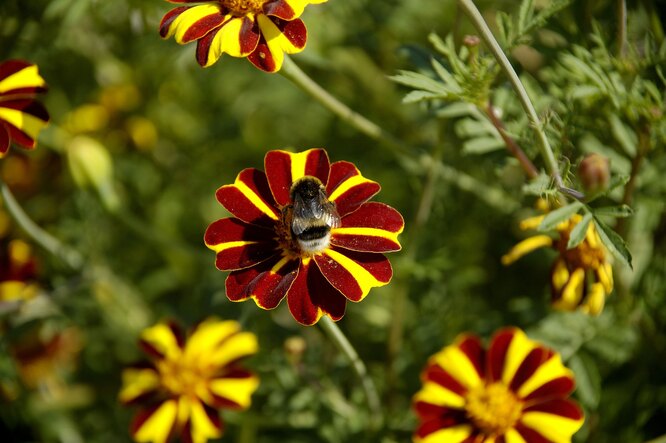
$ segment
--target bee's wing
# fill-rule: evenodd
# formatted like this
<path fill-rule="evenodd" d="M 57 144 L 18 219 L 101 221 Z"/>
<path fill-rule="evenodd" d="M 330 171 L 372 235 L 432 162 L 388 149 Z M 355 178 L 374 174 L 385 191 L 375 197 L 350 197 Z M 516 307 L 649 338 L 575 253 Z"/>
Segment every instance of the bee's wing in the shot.
<path fill-rule="evenodd" d="M 326 202 L 326 209 L 325 213 L 327 217 L 326 224 L 332 228 L 337 228 L 341 226 L 341 219 L 337 211 L 335 203 L 331 202 Z"/>

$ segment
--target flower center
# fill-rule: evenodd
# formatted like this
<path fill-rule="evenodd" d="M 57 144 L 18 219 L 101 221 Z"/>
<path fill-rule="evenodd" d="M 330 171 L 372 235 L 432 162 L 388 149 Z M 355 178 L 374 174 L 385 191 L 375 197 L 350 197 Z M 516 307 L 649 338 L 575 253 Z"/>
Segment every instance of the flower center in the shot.
<path fill-rule="evenodd" d="M 597 269 L 605 260 L 605 252 L 602 247 L 593 245 L 587 238 L 577 246 L 571 249 L 567 249 L 567 247 L 570 235 L 570 231 L 561 232 L 559 240 L 557 242 L 556 246 L 561 255 L 566 261 L 570 268 Z"/>
<path fill-rule="evenodd" d="M 166 359 L 158 362 L 157 367 L 161 377 L 162 385 L 173 394 L 178 395 L 196 396 L 201 387 L 205 387 L 209 376 L 201 368 L 194 366 L 188 361 L 181 356 L 179 360 L 170 360 Z"/>
<path fill-rule="evenodd" d="M 487 435 L 502 435 L 516 423 L 521 416 L 522 410 L 522 402 L 502 383 L 493 383 L 493 384 L 481 386 L 470 391 L 466 397 L 465 409 L 469 418 L 477 428 Z"/>
<path fill-rule="evenodd" d="M 220 0 L 220 3 L 225 7 L 229 9 L 233 15 L 241 16 L 250 13 L 258 13 L 262 11 L 264 3 L 268 0 Z"/>

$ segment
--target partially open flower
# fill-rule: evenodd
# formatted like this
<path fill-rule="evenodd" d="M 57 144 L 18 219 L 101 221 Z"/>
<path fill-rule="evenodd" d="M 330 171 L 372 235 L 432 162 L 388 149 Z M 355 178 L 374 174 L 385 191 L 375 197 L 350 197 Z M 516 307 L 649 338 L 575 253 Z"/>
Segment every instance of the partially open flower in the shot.
<path fill-rule="evenodd" d="M 281 151 L 269 151 L 265 157 L 265 173 L 252 168 L 241 171 L 234 184 L 222 186 L 217 192 L 217 200 L 236 217 L 218 220 L 209 226 L 205 235 L 205 244 L 217 253 L 216 267 L 221 270 L 232 270 L 226 281 L 227 297 L 233 301 L 243 301 L 252 298 L 262 309 L 274 309 L 286 295 L 289 309 L 295 319 L 305 325 L 313 325 L 325 314 L 337 322 L 344 314 L 347 300 L 359 302 L 374 288 L 387 284 L 393 275 L 391 265 L 382 253 L 400 250 L 398 238 L 404 227 L 402 216 L 389 205 L 367 201 L 380 190 L 379 184 L 363 177 L 352 163 L 341 161 L 330 164 L 327 153 L 322 149 L 312 149 L 298 154 Z"/>
<path fill-rule="evenodd" d="M 163 38 L 174 36 L 177 42 L 182 45 L 197 40 L 196 58 L 199 64 L 205 67 L 212 65 L 225 53 L 235 57 L 245 57 L 258 68 L 267 72 L 276 72 L 281 68 L 285 53 L 290 54 L 304 50 L 307 38 L 307 31 L 303 21 L 299 18 L 307 4 L 323 3 L 328 0 L 217 0 L 211 1 L 189 0 L 167 0 L 173 3 L 188 4 L 172 10 L 163 17 L 160 27 L 160 33 Z"/>
<path fill-rule="evenodd" d="M 413 406 L 421 422 L 414 436 L 415 443 L 434 443 L 457 442 L 461 443 L 520 442 L 526 443 L 571 442 L 572 435 L 582 427 L 584 417 L 576 403 L 567 398 L 575 386 L 573 373 L 563 365 L 559 354 L 537 342 L 530 340 L 520 329 L 510 328 L 497 332 L 486 350 L 477 336 L 463 334 L 454 343 L 431 357 L 422 375 L 423 388 L 413 397 Z"/>
<path fill-rule="evenodd" d="M 138 442 L 166 443 L 171 437 L 180 436 L 184 442 L 204 443 L 208 440 L 219 438 L 223 432 L 222 423 L 217 411 L 223 408 L 246 409 L 250 406 L 252 393 L 258 388 L 258 377 L 237 365 L 240 359 L 255 354 L 258 348 L 256 336 L 248 332 L 241 332 L 238 322 L 209 319 L 199 324 L 186 341 L 177 325 L 169 323 L 160 323 L 143 331 L 140 343 L 145 352 L 150 356 L 151 361 L 123 370 L 123 386 L 119 396 L 120 401 L 126 404 L 140 404 L 145 407 L 137 414 L 131 428 L 132 437 Z"/>
<path fill-rule="evenodd" d="M 21 60 L 8 60 L 0 64 L 0 158 L 6 154 L 12 142 L 27 149 L 31 149 L 35 147 L 39 132 L 45 127 L 49 120 L 49 114 L 43 105 L 35 100 L 37 93 L 46 91 L 46 84 L 43 78 L 39 75 L 37 66 Z"/>
<path fill-rule="evenodd" d="M 567 250 L 568 242 L 573 229 L 583 218 L 575 213 L 571 218 L 561 223 L 556 227 L 557 235 L 555 239 L 543 234 L 530 237 L 514 246 L 502 259 L 503 264 L 507 265 L 538 248 L 550 246 L 557 250 L 559 254 L 551 270 L 551 283 L 553 306 L 558 309 L 570 311 L 579 309 L 588 314 L 597 315 L 602 311 L 607 296 L 613 291 L 613 275 L 608 253 L 601 242 L 593 223 L 589 223 L 584 240 L 577 246 Z M 545 216 L 538 216 L 524 220 L 521 224 L 521 229 L 533 229 L 539 226 Z"/>

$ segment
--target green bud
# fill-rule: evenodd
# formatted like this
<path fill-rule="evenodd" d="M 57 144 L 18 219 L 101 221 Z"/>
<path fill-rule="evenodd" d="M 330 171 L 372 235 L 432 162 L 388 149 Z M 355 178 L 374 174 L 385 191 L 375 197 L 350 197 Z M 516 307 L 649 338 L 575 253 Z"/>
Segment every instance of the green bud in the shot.
<path fill-rule="evenodd" d="M 113 186 L 113 164 L 112 159 L 107 149 L 95 139 L 85 136 L 76 136 L 67 144 L 67 156 L 69 168 L 75 183 L 82 188 L 92 188 L 97 191 L 104 205 L 110 210 L 114 210 L 118 208 L 119 204 L 119 200 Z"/>
<path fill-rule="evenodd" d="M 586 192 L 591 193 L 601 192 L 607 189 L 610 183 L 610 160 L 601 154 L 594 153 L 586 155 L 578 166 L 578 176 Z"/>

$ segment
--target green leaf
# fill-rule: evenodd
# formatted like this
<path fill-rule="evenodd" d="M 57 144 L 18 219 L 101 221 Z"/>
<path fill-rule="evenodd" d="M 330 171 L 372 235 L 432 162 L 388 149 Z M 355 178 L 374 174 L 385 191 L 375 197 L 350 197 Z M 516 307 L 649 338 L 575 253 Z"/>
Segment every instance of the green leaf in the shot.
<path fill-rule="evenodd" d="M 541 223 L 538 228 L 539 231 L 548 231 L 554 229 L 557 225 L 566 220 L 579 211 L 584 205 L 580 202 L 576 201 L 570 204 L 559 208 L 549 213 L 546 216 Z"/>
<path fill-rule="evenodd" d="M 419 90 L 424 90 L 430 92 L 437 93 L 445 95 L 451 92 L 444 84 L 425 75 L 416 72 L 408 71 L 399 71 L 401 72 L 397 75 L 389 77 L 397 83 Z"/>
<path fill-rule="evenodd" d="M 633 158 L 636 154 L 636 147 L 637 143 L 636 134 L 622 122 L 616 114 L 612 114 L 608 116 L 611 132 L 624 151 L 628 156 Z"/>
<path fill-rule="evenodd" d="M 632 269 L 633 269 L 631 254 L 623 238 L 608 226 L 595 216 L 594 221 L 601 240 L 609 251 Z"/>
<path fill-rule="evenodd" d="M 413 103 L 438 99 L 445 99 L 447 96 L 444 94 L 431 92 L 420 90 L 416 90 L 408 93 L 403 99 L 403 103 Z"/>
<path fill-rule="evenodd" d="M 534 179 L 529 182 L 523 186 L 522 190 L 524 194 L 529 195 L 541 196 L 545 194 L 550 193 L 556 192 L 554 188 L 551 185 L 552 179 L 546 174 L 542 173 Z"/>
<path fill-rule="evenodd" d="M 476 109 L 475 105 L 465 102 L 454 102 L 437 111 L 437 116 L 443 118 L 456 118 L 466 116 L 473 115 Z"/>
<path fill-rule="evenodd" d="M 602 207 L 594 209 L 593 213 L 597 216 L 605 216 L 617 218 L 625 218 L 633 215 L 634 212 L 632 208 L 627 205 L 618 205 L 616 206 Z"/>
<path fill-rule="evenodd" d="M 502 140 L 495 137 L 479 137 L 466 141 L 463 145 L 462 152 L 466 154 L 482 154 L 498 150 L 503 148 L 504 144 Z"/>
<path fill-rule="evenodd" d="M 534 0 L 523 0 L 520 6 L 517 26 L 518 28 L 518 33 L 522 34 L 527 27 L 533 16 L 534 6 Z"/>
<path fill-rule="evenodd" d="M 566 363 L 574 373 L 576 382 L 576 391 L 582 403 L 586 406 L 594 410 L 598 407 L 601 395 L 601 376 L 594 360 L 583 353 L 578 353 L 570 358 Z"/>
<path fill-rule="evenodd" d="M 584 240 L 590 223 L 593 219 L 593 213 L 586 213 L 583 218 L 571 231 L 567 246 L 567 249 L 571 249 L 577 246 Z"/>

